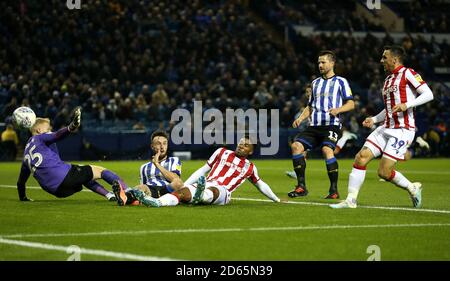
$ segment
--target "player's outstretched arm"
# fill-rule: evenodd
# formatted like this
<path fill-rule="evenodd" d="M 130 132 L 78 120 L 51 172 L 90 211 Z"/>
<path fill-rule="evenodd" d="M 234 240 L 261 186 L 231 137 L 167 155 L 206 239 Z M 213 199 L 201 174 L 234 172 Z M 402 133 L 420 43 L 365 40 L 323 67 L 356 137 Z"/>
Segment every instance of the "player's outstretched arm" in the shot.
<path fill-rule="evenodd" d="M 43 141 L 48 144 L 55 142 L 69 135 L 69 133 L 74 131 L 75 130 L 80 126 L 81 116 L 81 107 L 77 107 L 74 111 L 73 117 L 71 122 L 69 126 L 68 127 L 64 127 L 53 133 L 50 133 L 42 134 L 39 136 L 42 140 Z"/>
<path fill-rule="evenodd" d="M 195 183 L 198 181 L 199 177 L 203 176 L 211 170 L 211 167 L 207 164 L 206 164 L 200 168 L 196 171 L 185 181 L 185 185 L 187 185 Z"/>
<path fill-rule="evenodd" d="M 72 120 L 68 127 L 69 131 L 72 132 L 76 130 L 80 126 L 81 122 L 81 106 L 80 108 L 79 106 L 75 108 L 73 115 Z"/>
<path fill-rule="evenodd" d="M 271 189 L 268 184 L 267 184 L 261 180 L 259 180 L 254 184 L 260 192 L 270 199 L 275 202 L 281 202 L 281 200 L 275 195 Z"/>
<path fill-rule="evenodd" d="M 19 198 L 20 201 L 34 201 L 31 199 L 27 198 L 26 193 L 26 183 L 30 175 L 30 171 L 24 162 L 22 164 L 20 173 L 19 178 L 17 184 L 17 186 Z"/>

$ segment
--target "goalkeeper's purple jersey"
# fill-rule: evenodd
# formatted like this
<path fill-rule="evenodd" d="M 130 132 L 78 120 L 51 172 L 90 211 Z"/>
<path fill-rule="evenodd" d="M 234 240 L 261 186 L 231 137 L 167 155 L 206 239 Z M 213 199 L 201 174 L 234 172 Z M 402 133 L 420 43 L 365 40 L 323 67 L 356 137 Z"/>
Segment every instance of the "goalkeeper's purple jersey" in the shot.
<path fill-rule="evenodd" d="M 34 177 L 39 183 L 43 189 L 52 194 L 54 194 L 68 173 L 71 167 L 71 165 L 62 161 L 59 155 L 55 142 L 69 134 L 67 127 L 61 129 L 56 132 L 48 133 L 32 136 L 29 140 L 25 148 L 24 153 L 23 166 L 32 172 Z"/>

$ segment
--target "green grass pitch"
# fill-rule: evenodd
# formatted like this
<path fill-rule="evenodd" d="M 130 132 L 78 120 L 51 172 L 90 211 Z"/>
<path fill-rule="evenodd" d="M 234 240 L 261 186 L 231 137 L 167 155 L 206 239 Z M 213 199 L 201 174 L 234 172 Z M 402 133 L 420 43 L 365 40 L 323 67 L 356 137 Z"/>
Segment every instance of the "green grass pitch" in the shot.
<path fill-rule="evenodd" d="M 80 193 L 65 199 L 58 199 L 40 189 L 27 189 L 27 195 L 35 202 L 19 202 L 15 187 L 20 163 L 0 163 L 0 260 L 67 260 L 72 254 L 65 251 L 67 246 L 76 245 L 82 249 L 80 260 L 113 260 L 144 259 L 271 261 L 280 260 L 367 260 L 372 254 L 367 248 L 372 245 L 379 247 L 381 260 L 450 260 L 450 159 L 415 159 L 398 165 L 398 169 L 411 180 L 423 182 L 423 208 L 419 211 L 414 211 L 407 192 L 385 182 L 380 182 L 376 174 L 377 160 L 369 165 L 365 183 L 360 193 L 359 202 L 360 206 L 356 209 L 334 210 L 323 204 L 339 201 L 322 199 L 328 192 L 328 178 L 323 160 L 309 160 L 307 166 L 307 184 L 310 192 L 307 198 L 289 199 L 286 194 L 293 188 L 295 182 L 284 175 L 292 166 L 290 160 L 262 160 L 254 161 L 263 180 L 268 183 L 280 198 L 289 200 L 292 204 L 271 203 L 248 182 L 244 184 L 234 192 L 231 203 L 226 206 L 183 206 L 158 208 L 148 208 L 143 206 L 120 207 L 89 191 Z M 139 168 L 143 161 L 118 162 L 92 162 L 115 171 L 131 186 L 139 183 Z M 346 197 L 348 177 L 353 160 L 339 160 L 340 169 L 339 184 L 341 199 Z M 194 171 L 202 165 L 205 161 L 184 161 L 182 178 L 186 179 Z M 27 186 L 38 186 L 31 177 Z"/>

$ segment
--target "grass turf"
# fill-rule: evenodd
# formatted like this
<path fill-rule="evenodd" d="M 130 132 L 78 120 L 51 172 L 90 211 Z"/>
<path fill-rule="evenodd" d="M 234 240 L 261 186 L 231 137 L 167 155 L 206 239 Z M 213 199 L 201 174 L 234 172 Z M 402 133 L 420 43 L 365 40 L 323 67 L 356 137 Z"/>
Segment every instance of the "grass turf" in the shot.
<path fill-rule="evenodd" d="M 333 210 L 326 206 L 298 204 L 278 204 L 262 201 L 232 200 L 228 206 L 181 206 L 166 208 L 120 207 L 91 192 L 81 192 L 65 199 L 58 199 L 40 189 L 28 189 L 27 194 L 34 202 L 18 202 L 15 185 L 19 171 L 20 163 L 0 163 L 0 198 L 1 202 L 0 239 L 34 242 L 63 246 L 76 245 L 83 248 L 133 254 L 148 257 L 158 257 L 187 260 L 366 260 L 370 255 L 366 251 L 370 245 L 380 246 L 382 260 L 450 260 L 450 196 L 448 192 L 450 179 L 450 159 L 415 159 L 398 165 L 398 170 L 411 180 L 423 182 L 423 209 L 447 210 L 447 213 L 363 208 L 340 210 Z M 294 202 L 332 203 L 339 200 L 323 200 L 328 190 L 328 181 L 324 160 L 309 160 L 307 168 L 307 183 L 310 193 L 306 198 L 291 199 L 286 196 L 296 183 L 283 174 L 292 167 L 290 160 L 261 160 L 255 162 L 262 179 L 269 184 L 279 197 Z M 407 192 L 385 182 L 379 182 L 376 173 L 376 162 L 369 165 L 365 183 L 360 193 L 359 206 L 377 206 L 411 208 L 411 203 Z M 65 252 L 6 244 L 2 242 L 0 246 L 0 260 L 65 260 L 71 255 Z M 116 172 L 130 185 L 139 183 L 139 167 L 143 162 L 135 161 L 123 162 L 97 162 L 92 164 L 103 166 Z M 268 199 L 247 182 L 234 192 L 232 198 Z M 352 160 L 339 160 L 340 170 L 339 183 L 341 198 L 345 198 L 347 191 L 346 187 Z M 205 161 L 184 161 L 183 166 L 183 180 L 202 165 Z M 81 260 L 110 260 L 123 259 L 103 255 L 81 254 Z M 31 177 L 27 186 L 38 186 Z M 23 236 L 30 234 L 51 234 L 39 236 Z"/>

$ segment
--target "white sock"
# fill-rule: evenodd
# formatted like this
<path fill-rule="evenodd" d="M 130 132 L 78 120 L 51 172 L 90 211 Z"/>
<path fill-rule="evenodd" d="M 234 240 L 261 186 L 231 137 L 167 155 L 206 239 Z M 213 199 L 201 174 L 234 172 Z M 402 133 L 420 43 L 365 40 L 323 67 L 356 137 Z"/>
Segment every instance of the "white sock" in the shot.
<path fill-rule="evenodd" d="M 107 200 L 109 200 L 114 197 L 115 197 L 114 193 L 110 192 L 108 192 L 105 196 Z"/>
<path fill-rule="evenodd" d="M 208 203 L 208 204 L 212 202 L 213 200 L 213 192 L 209 189 L 208 188 L 206 189 L 205 190 L 203 194 L 202 201 L 204 203 Z"/>
<path fill-rule="evenodd" d="M 357 168 L 353 167 L 349 177 L 348 191 L 347 200 L 353 201 L 355 202 L 357 198 L 360 189 L 364 181 L 366 172 L 365 167 L 359 167 Z"/>
<path fill-rule="evenodd" d="M 158 199 L 161 203 L 162 206 L 175 206 L 179 204 L 179 199 L 174 195 L 170 193 L 169 193 L 162 196 Z"/>
<path fill-rule="evenodd" d="M 344 137 L 344 136 L 342 137 L 337 141 L 336 146 L 342 149 L 345 145 L 348 139 L 348 137 Z"/>
<path fill-rule="evenodd" d="M 416 188 L 412 187 L 412 183 L 404 176 L 399 172 L 394 170 L 395 174 L 394 176 L 390 181 L 399 187 L 406 189 L 413 193 L 415 192 L 415 190 L 411 190 L 411 188 L 414 189 Z"/>

